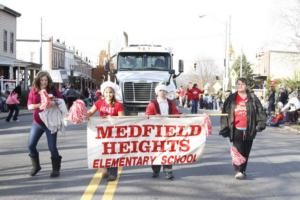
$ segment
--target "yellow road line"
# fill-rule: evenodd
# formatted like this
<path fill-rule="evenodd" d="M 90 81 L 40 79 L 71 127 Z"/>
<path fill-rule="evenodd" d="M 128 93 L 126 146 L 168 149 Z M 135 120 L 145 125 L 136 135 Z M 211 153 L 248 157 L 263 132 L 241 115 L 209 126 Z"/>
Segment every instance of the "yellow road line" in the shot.
<path fill-rule="evenodd" d="M 94 175 L 88 186 L 85 191 L 81 198 L 81 200 L 91 200 L 101 181 L 103 177 L 103 174 L 101 169 L 98 169 L 96 173 Z"/>
<path fill-rule="evenodd" d="M 119 178 L 121 174 L 122 170 L 122 167 L 119 167 L 118 174 L 119 174 L 116 180 L 115 181 L 111 181 L 107 183 L 109 184 L 107 185 L 103 195 L 102 200 L 112 200 L 116 189 L 118 184 Z"/>

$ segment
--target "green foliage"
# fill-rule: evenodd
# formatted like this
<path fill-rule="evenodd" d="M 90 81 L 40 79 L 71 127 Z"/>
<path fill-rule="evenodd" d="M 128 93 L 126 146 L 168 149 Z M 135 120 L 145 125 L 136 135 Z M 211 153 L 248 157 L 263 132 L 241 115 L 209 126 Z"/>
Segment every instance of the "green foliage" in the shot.
<path fill-rule="evenodd" d="M 254 80 L 253 79 L 253 71 L 251 67 L 251 65 L 247 60 L 246 56 L 243 53 L 242 58 L 242 77 L 246 78 L 249 86 L 250 88 L 254 88 L 255 84 Z M 239 56 L 234 62 L 232 66 L 235 71 L 239 76 L 240 74 L 240 69 L 241 61 L 241 57 Z"/>
<path fill-rule="evenodd" d="M 276 94 L 279 90 L 280 84 L 281 86 L 282 80 L 280 79 L 273 79 L 272 77 L 268 77 L 266 81 L 266 86 L 265 84 L 266 92 L 265 97 L 268 97 L 270 93 L 271 89 L 271 84 L 272 86 L 271 82 L 274 81 L 275 81 L 275 86 L 274 84 L 275 88 L 275 89 Z"/>
<path fill-rule="evenodd" d="M 293 76 L 294 77 L 288 78 L 286 78 L 282 80 L 282 82 L 285 86 L 287 88 L 291 89 L 291 91 L 296 91 L 294 90 L 300 89 L 300 71 L 296 71 Z"/>
<path fill-rule="evenodd" d="M 269 77 L 266 81 L 266 96 L 268 96 L 270 91 L 271 85 L 271 80 L 275 81 L 275 90 L 278 92 L 280 85 L 284 85 L 286 89 L 289 89 L 290 91 L 294 91 L 298 89 L 300 89 L 300 71 L 296 72 L 295 72 L 293 76 L 291 78 L 277 79 L 272 79 L 272 77 Z"/>

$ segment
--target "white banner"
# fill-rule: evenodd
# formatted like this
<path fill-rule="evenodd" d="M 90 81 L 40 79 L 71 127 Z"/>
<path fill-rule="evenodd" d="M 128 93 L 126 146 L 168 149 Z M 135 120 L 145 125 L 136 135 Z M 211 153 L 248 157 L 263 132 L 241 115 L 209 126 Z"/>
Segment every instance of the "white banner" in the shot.
<path fill-rule="evenodd" d="M 206 137 L 211 131 L 211 124 L 208 115 L 193 115 L 185 116 L 183 115 L 179 117 L 155 116 L 118 117 L 100 118 L 91 118 L 88 123 L 87 131 L 88 153 L 88 164 L 89 168 L 104 168 L 122 166 L 129 166 L 150 165 L 154 164 L 159 165 L 176 164 L 191 163 L 197 161 L 203 151 L 205 145 Z"/>

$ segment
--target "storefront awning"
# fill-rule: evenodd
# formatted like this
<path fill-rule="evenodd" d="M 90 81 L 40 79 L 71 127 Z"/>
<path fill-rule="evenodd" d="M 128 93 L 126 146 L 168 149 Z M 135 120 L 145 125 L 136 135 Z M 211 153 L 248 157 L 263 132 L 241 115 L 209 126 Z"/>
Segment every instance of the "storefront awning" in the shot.
<path fill-rule="evenodd" d="M 42 68 L 41 67 L 41 65 L 36 63 L 23 61 L 24 60 L 20 60 L 13 58 L 2 56 L 0 56 L 0 66 L 6 66 L 4 67 L 14 66 L 23 67 L 34 66 L 38 69 Z"/>

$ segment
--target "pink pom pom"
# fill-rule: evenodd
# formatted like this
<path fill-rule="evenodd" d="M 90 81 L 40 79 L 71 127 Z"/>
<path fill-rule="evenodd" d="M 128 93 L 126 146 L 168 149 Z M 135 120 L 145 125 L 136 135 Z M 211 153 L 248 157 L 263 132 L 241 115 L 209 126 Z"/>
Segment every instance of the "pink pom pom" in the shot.
<path fill-rule="evenodd" d="M 69 113 L 66 119 L 74 124 L 79 124 L 84 122 L 87 118 L 87 112 L 88 112 L 84 102 L 82 100 L 78 99 L 79 100 L 74 101 L 72 106 L 71 107 L 69 111 Z"/>
<path fill-rule="evenodd" d="M 230 151 L 231 153 L 232 159 L 232 163 L 237 166 L 239 166 L 246 162 L 245 156 L 244 158 L 243 155 L 240 154 L 236 148 L 237 147 L 231 147 Z"/>

